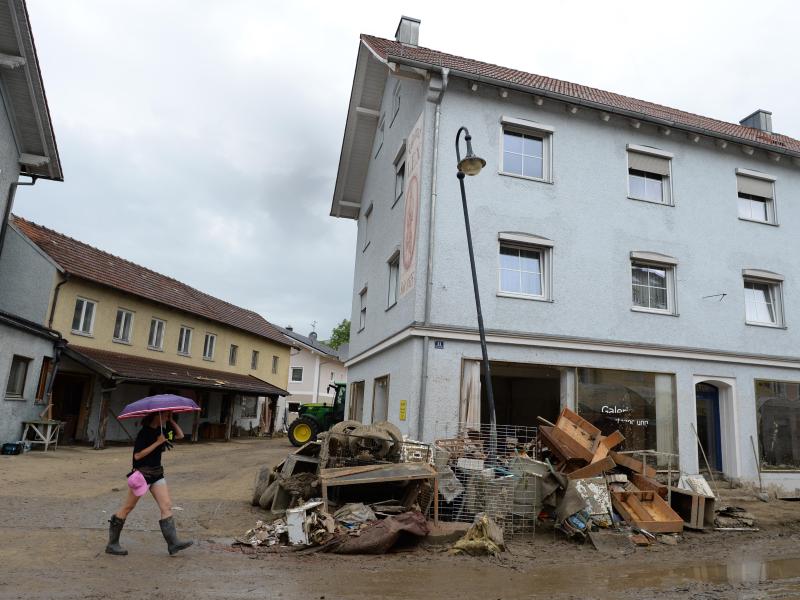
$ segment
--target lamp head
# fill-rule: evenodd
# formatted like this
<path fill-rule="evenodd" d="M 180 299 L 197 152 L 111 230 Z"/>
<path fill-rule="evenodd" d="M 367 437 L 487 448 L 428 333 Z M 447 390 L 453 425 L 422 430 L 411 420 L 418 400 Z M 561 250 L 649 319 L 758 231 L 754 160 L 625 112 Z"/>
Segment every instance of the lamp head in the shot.
<path fill-rule="evenodd" d="M 470 153 L 458 162 L 458 170 L 469 176 L 473 176 L 478 174 L 487 163 L 484 159 L 473 154 Z"/>

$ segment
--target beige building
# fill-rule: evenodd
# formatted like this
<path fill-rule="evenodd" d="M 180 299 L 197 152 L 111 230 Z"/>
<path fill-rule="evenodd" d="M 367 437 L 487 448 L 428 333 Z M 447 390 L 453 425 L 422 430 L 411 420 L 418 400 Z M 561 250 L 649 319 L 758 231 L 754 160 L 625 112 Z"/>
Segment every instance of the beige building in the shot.
<path fill-rule="evenodd" d="M 184 417 L 183 427 L 192 430 L 193 440 L 229 438 L 233 432 L 258 429 L 271 431 L 278 397 L 287 395 L 291 341 L 283 332 L 257 314 L 213 297 L 180 282 L 23 219 L 14 217 L 14 226 L 59 266 L 53 281 L 47 326 L 61 333 L 68 344 L 61 355 L 53 389 L 54 417 L 64 422 L 64 439 L 90 441 L 101 446 L 105 440 L 126 440 L 131 431 L 112 417 L 128 402 L 157 393 L 175 393 L 195 399 L 203 410 L 194 417 Z"/>

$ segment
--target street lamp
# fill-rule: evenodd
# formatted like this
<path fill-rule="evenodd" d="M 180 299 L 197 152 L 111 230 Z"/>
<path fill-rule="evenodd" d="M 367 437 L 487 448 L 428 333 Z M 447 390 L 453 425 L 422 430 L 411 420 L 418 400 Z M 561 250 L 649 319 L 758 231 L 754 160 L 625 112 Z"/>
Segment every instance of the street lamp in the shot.
<path fill-rule="evenodd" d="M 488 457 L 491 465 L 495 462 L 497 439 L 495 406 L 490 365 L 488 355 L 479 292 L 466 197 L 464 180 L 466 175 L 476 176 L 486 164 L 485 160 L 475 155 L 472 148 L 471 137 L 467 128 L 463 126 L 458 129 L 455 142 L 458 168 L 457 177 L 459 181 L 464 217 L 475 299 L 484 373 L 484 377 L 486 384 L 490 424 L 490 436 Z M 463 131 L 467 149 L 467 155 L 462 159 L 460 152 L 459 141 Z"/>

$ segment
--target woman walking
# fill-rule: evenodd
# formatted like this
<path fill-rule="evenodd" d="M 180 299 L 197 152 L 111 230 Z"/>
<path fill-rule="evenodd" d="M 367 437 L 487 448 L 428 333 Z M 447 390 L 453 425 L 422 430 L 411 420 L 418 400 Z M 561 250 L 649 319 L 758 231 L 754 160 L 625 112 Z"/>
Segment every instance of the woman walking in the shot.
<path fill-rule="evenodd" d="M 108 554 L 125 555 L 129 553 L 119 545 L 119 538 L 127 517 L 135 507 L 139 500 L 149 489 L 159 507 L 161 515 L 159 522 L 162 533 L 167 543 L 169 554 L 172 555 L 192 545 L 193 541 L 178 541 L 168 488 L 161 462 L 161 457 L 165 447 L 172 447 L 171 441 L 184 438 L 184 434 L 169 410 L 146 415 L 142 420 L 142 426 L 135 441 L 133 452 L 133 469 L 129 477 L 129 489 L 123 505 L 109 520 L 109 540 L 106 550 Z"/>

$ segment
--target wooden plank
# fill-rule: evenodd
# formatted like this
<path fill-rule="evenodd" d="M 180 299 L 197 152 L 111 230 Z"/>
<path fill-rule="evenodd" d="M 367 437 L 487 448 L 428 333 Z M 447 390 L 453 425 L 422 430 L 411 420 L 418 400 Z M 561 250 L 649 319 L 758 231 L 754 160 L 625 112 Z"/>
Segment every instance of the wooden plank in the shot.
<path fill-rule="evenodd" d="M 682 532 L 684 523 L 682 519 L 666 504 L 662 498 L 652 491 L 638 492 L 612 492 L 612 504 L 619 514 L 630 524 L 654 533 L 669 533 Z"/>
<path fill-rule="evenodd" d="M 594 477 L 612 469 L 616 466 L 613 460 L 610 457 L 606 457 L 598 461 L 584 467 L 571 472 L 566 475 L 570 479 L 580 479 Z"/>
<path fill-rule="evenodd" d="M 577 442 L 588 451 L 589 455 L 587 460 L 591 460 L 591 458 L 600 443 L 601 433 L 599 429 L 570 409 L 564 407 L 556 423 L 556 428 L 563 431 Z"/>
<path fill-rule="evenodd" d="M 648 465 L 644 470 L 642 462 L 626 454 L 622 454 L 614 451 L 610 451 L 609 455 L 617 465 L 651 478 L 656 478 L 656 470 Z"/>
<path fill-rule="evenodd" d="M 594 454 L 594 451 L 581 444 L 580 440 L 576 439 L 567 431 L 560 427 L 556 427 L 551 430 L 551 437 L 564 448 L 566 449 L 570 457 L 581 458 L 587 462 L 591 461 Z"/>
<path fill-rule="evenodd" d="M 668 493 L 668 486 L 638 473 L 634 473 L 629 476 L 629 481 L 635 485 L 639 490 L 646 491 L 653 491 L 666 500 Z"/>
<path fill-rule="evenodd" d="M 368 472 L 377 470 L 385 467 L 385 464 L 376 464 L 372 465 L 366 465 L 351 467 L 328 468 L 320 469 L 320 477 L 323 479 L 327 479 Z"/>
<path fill-rule="evenodd" d="M 101 395 L 101 402 L 99 412 L 99 419 L 98 430 L 95 438 L 94 449 L 103 449 L 105 446 L 105 441 L 108 418 L 108 411 L 111 395 L 111 391 L 102 390 Z"/>

